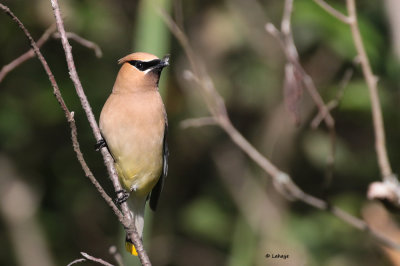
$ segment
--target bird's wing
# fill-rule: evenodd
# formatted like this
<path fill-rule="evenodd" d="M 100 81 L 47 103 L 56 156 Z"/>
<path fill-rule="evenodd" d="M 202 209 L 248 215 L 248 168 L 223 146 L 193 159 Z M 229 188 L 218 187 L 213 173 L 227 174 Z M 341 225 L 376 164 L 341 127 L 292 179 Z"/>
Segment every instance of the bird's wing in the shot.
<path fill-rule="evenodd" d="M 155 211 L 157 206 L 160 195 L 163 188 L 164 182 L 167 175 L 168 169 L 168 159 L 169 153 L 167 140 L 168 130 L 168 126 L 167 119 L 166 119 L 164 132 L 163 145 L 163 163 L 162 172 L 160 177 L 157 183 L 153 189 L 150 196 L 150 206 L 153 211 Z"/>

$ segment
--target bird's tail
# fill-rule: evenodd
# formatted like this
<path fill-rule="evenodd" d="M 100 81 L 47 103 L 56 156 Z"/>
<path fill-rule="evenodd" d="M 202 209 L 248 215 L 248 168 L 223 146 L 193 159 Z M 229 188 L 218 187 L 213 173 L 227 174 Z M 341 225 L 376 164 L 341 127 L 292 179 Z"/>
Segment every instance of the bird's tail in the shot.
<path fill-rule="evenodd" d="M 138 233 L 140 238 L 142 239 L 143 230 L 144 226 L 144 212 L 145 208 L 146 198 L 143 199 L 139 198 L 141 199 L 135 198 L 137 199 L 133 199 L 133 209 L 133 217 L 136 229 Z M 129 253 L 135 256 L 139 255 L 138 254 L 132 240 L 129 235 L 126 235 L 125 248 Z"/>
<path fill-rule="evenodd" d="M 132 240 L 130 239 L 128 235 L 126 235 L 125 247 L 126 251 L 130 253 L 131 255 L 138 256 L 138 254 Z"/>

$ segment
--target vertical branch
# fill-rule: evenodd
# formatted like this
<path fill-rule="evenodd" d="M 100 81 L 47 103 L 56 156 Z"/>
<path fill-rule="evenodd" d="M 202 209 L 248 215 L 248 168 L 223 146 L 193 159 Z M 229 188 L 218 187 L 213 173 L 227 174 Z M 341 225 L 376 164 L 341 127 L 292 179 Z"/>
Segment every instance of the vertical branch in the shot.
<path fill-rule="evenodd" d="M 346 0 L 346 4 L 348 13 L 347 17 L 322 0 L 313 0 L 326 11 L 333 16 L 344 23 L 349 25 L 352 33 L 352 36 L 364 77 L 368 87 L 371 104 L 373 123 L 375 138 L 375 147 L 379 168 L 384 182 L 386 181 L 391 182 L 391 186 L 399 187 L 395 181 L 388 156 L 386 146 L 384 125 L 381 106 L 379 98 L 377 84 L 378 80 L 376 76 L 373 74 L 369 60 L 364 47 L 358 24 L 355 0 Z M 400 197 L 400 192 L 396 192 L 397 197 Z"/>
<path fill-rule="evenodd" d="M 373 74 L 369 60 L 365 50 L 358 24 L 355 0 L 346 0 L 348 16 L 345 16 L 339 12 L 322 0 L 313 0 L 329 13 L 341 21 L 349 25 L 351 30 L 353 40 L 357 53 L 358 60 L 361 66 L 363 74 L 367 84 L 371 105 L 374 134 L 375 134 L 375 148 L 377 156 L 378 164 L 383 181 L 370 184 L 367 195 L 369 199 L 379 198 L 383 198 L 388 200 L 396 206 L 400 206 L 400 183 L 395 174 L 393 174 L 388 156 L 386 145 L 384 124 L 381 105 L 380 103 L 377 84 L 378 80 L 376 76 Z"/>
<path fill-rule="evenodd" d="M 347 0 L 346 2 L 349 16 L 350 26 L 354 43 L 359 57 L 360 63 L 369 91 L 371 103 L 373 122 L 375 134 L 375 146 L 377 154 L 379 167 L 380 167 L 381 174 L 384 180 L 392 176 L 392 172 L 386 148 L 384 125 L 380 102 L 379 99 L 377 84 L 377 77 L 373 74 L 363 43 L 359 28 L 357 19 L 355 1 L 353 0 Z"/>

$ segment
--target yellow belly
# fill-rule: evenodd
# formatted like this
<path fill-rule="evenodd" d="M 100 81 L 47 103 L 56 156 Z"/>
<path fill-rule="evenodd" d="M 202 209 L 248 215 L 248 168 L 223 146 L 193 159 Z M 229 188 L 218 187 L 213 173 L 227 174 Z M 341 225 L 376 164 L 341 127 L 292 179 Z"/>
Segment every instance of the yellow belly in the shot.
<path fill-rule="evenodd" d="M 161 151 L 157 151 L 157 149 L 153 150 L 154 154 L 149 154 L 146 156 L 142 156 L 142 158 L 135 158 L 137 156 L 132 156 L 133 158 L 126 158 L 125 161 L 123 157 L 115 163 L 119 178 L 122 185 L 127 191 L 131 191 L 138 196 L 147 196 L 151 191 L 157 182 L 161 174 L 162 168 L 162 158 Z"/>

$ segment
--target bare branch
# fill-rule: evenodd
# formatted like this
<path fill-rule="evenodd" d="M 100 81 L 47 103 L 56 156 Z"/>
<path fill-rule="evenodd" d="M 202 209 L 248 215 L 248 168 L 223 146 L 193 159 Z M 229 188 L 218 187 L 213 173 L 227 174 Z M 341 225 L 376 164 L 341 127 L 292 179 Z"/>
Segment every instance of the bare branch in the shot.
<path fill-rule="evenodd" d="M 330 152 L 327 157 L 324 189 L 328 188 L 333 177 L 335 161 L 336 145 L 336 137 L 335 122 L 332 116 L 331 116 L 329 107 L 325 104 L 314 83 L 313 79 L 309 76 L 300 63 L 297 49 L 293 39 L 293 33 L 291 27 L 291 16 L 293 9 L 293 0 L 285 0 L 284 9 L 281 25 L 281 30 L 279 31 L 272 23 L 267 23 L 264 29 L 277 39 L 287 58 L 286 70 L 292 69 L 289 71 L 285 71 L 285 101 L 289 110 L 295 117 L 297 123 L 299 123 L 298 107 L 302 90 L 301 84 L 303 84 L 309 94 L 317 107 L 320 115 L 323 119 L 329 131 L 330 143 Z M 291 85 L 288 91 L 287 85 Z"/>
<path fill-rule="evenodd" d="M 58 0 L 51 0 L 51 2 L 55 17 L 58 31 L 60 34 L 62 45 L 65 52 L 67 64 L 68 66 L 70 77 L 73 83 L 82 106 L 84 110 L 97 142 L 101 140 L 102 138 L 99 128 L 89 103 L 85 94 L 81 83 L 77 73 L 70 46 L 64 26 L 58 2 Z M 143 244 L 135 227 L 130 211 L 126 202 L 123 202 L 121 206 L 123 217 L 118 217 L 124 226 L 126 231 L 130 236 L 138 253 L 138 255 L 142 265 L 151 265 L 149 258 L 144 249 Z M 114 166 L 114 162 L 111 155 L 106 147 L 102 147 L 101 151 L 103 158 L 113 184 L 115 191 L 120 191 L 122 188 L 119 182 L 118 176 Z"/>
<path fill-rule="evenodd" d="M 400 184 L 396 175 L 393 174 L 387 152 L 386 145 L 384 125 L 381 107 L 379 99 L 377 83 L 378 79 L 373 73 L 364 46 L 358 25 L 355 1 L 353 0 L 346 0 L 347 11 L 349 15 L 344 19 L 339 16 L 333 15 L 350 26 L 354 43 L 357 53 L 357 59 L 360 64 L 368 87 L 371 104 L 373 122 L 375 138 L 375 148 L 377 155 L 378 163 L 383 181 L 381 182 L 375 182 L 370 185 L 368 192 L 368 198 L 384 198 L 389 200 L 397 206 L 400 206 Z M 331 7 L 327 9 L 328 4 L 321 0 L 313 0 L 331 14 L 334 9 Z"/>
<path fill-rule="evenodd" d="M 355 0 L 347 0 L 346 2 L 350 20 L 350 26 L 354 43 L 356 48 L 361 67 L 368 87 L 371 103 L 372 113 L 375 135 L 375 146 L 382 178 L 385 179 L 393 175 L 387 153 L 385 139 L 384 125 L 377 87 L 377 77 L 373 74 L 363 43 L 361 35 L 359 30 L 356 12 Z"/>
<path fill-rule="evenodd" d="M 26 61 L 35 56 L 33 49 L 31 49 L 26 52 L 8 64 L 3 66 L 0 72 L 0 83 L 4 79 L 7 74 Z M 102 57 L 102 52 L 99 46 L 93 42 L 85 39 L 74 33 L 67 33 L 67 37 L 74 40 L 83 46 L 88 48 L 94 50 L 96 57 Z M 49 39 L 52 34 L 54 38 L 59 38 L 59 33 L 54 33 L 56 30 L 56 25 L 54 24 L 47 29 L 39 39 L 36 43 L 40 49 Z"/>
<path fill-rule="evenodd" d="M 184 19 L 183 14 L 182 0 L 173 0 L 173 8 L 175 20 L 180 28 L 184 28 L 183 27 L 184 22 L 183 24 Z"/>
<path fill-rule="evenodd" d="M 281 32 L 284 34 L 282 35 L 291 36 L 291 16 L 293 9 L 293 1 L 295 0 L 285 0 L 284 10 L 282 19 L 281 24 Z"/>
<path fill-rule="evenodd" d="M 202 72 L 201 76 L 198 76 L 194 70 L 194 76 L 191 80 L 195 81 L 199 86 L 203 96 L 206 95 L 205 99 L 215 106 L 209 107 L 210 112 L 218 123 L 218 124 L 228 135 L 235 144 L 255 162 L 267 173 L 272 177 L 274 185 L 280 193 L 286 197 L 298 200 L 303 202 L 318 209 L 324 210 L 328 211 L 346 223 L 360 230 L 370 233 L 375 239 L 388 246 L 396 249 L 400 249 L 400 245 L 383 236 L 369 227 L 364 221 L 336 207 L 333 207 L 325 201 L 308 194 L 301 190 L 292 180 L 290 176 L 279 169 L 273 164 L 243 137 L 240 133 L 232 124 L 227 114 L 226 109 L 220 110 L 225 105 L 217 105 L 222 98 L 215 89 L 213 84 L 206 72 Z M 164 20 L 171 31 L 181 44 L 187 55 L 191 54 L 192 50 L 186 37 L 173 20 L 165 13 L 163 13 Z M 211 95 L 217 95 L 218 100 L 210 101 Z M 190 64 L 197 64 L 199 59 L 193 60 L 193 57 Z M 218 113 L 214 113 L 217 109 Z"/>
<path fill-rule="evenodd" d="M 66 32 L 66 35 L 68 39 L 71 39 L 75 41 L 81 45 L 88 48 L 93 50 L 98 58 L 102 57 L 102 52 L 100 47 L 95 43 L 84 38 L 80 36 L 75 33 L 71 32 Z M 60 34 L 57 32 L 53 34 L 54 39 L 55 38 L 60 38 Z"/>
<path fill-rule="evenodd" d="M 83 258 L 78 258 L 80 259 L 77 259 L 68 264 L 67 266 L 69 266 L 83 262 L 84 262 L 87 260 Z"/>
<path fill-rule="evenodd" d="M 4 5 L 0 4 L 0 9 L 10 16 L 17 25 L 21 28 L 25 35 L 28 39 L 31 46 L 36 55 L 42 64 L 45 71 L 48 76 L 50 81 L 53 88 L 53 92 L 65 115 L 70 127 L 71 131 L 71 136 L 74 150 L 85 174 L 95 186 L 101 195 L 108 204 L 113 210 L 116 215 L 120 217 L 122 214 L 98 182 L 90 170 L 84 159 L 82 152 L 81 152 L 79 143 L 77 139 L 77 130 L 74 118 L 74 112 L 70 112 L 63 99 L 60 90 L 56 81 L 47 63 L 33 39 L 28 31 L 20 20 L 13 14 L 9 8 Z"/>
<path fill-rule="evenodd" d="M 379 98 L 377 84 L 378 79 L 373 73 L 364 46 L 358 25 L 355 2 L 354 0 L 346 0 L 347 10 L 349 15 L 344 22 L 344 20 L 336 16 L 337 18 L 350 26 L 355 47 L 358 55 L 357 57 L 360 63 L 369 91 L 371 103 L 375 137 L 375 147 L 378 159 L 378 163 L 383 180 L 394 177 L 387 154 L 383 118 Z M 329 5 L 321 0 L 313 0 L 330 13 L 334 10 L 331 6 L 329 11 L 325 8 Z"/>
<path fill-rule="evenodd" d="M 200 92 L 204 98 L 207 105 L 211 113 L 218 119 L 220 115 L 226 115 L 225 110 L 226 110 L 224 102 L 221 96 L 217 93 L 211 80 L 206 73 L 205 67 L 197 57 L 195 53 L 191 47 L 189 42 L 185 34 L 173 20 L 165 11 L 160 9 L 159 12 L 164 20 L 164 21 L 171 31 L 181 44 L 188 59 L 191 66 L 193 72 L 189 71 L 185 71 L 186 79 L 194 79 L 195 82 L 200 83 L 203 88 Z M 204 77 L 202 80 L 198 79 L 198 77 Z"/>
<path fill-rule="evenodd" d="M 351 18 L 343 14 L 342 13 L 331 6 L 323 0 L 314 0 L 314 2 L 320 6 L 322 8 L 328 13 L 344 23 L 349 24 L 351 23 Z"/>
<path fill-rule="evenodd" d="M 118 265 L 119 266 L 124 266 L 124 265 L 121 254 L 118 251 L 116 247 L 117 246 L 111 246 L 109 249 L 109 253 L 113 256 Z"/>
<path fill-rule="evenodd" d="M 200 127 L 210 125 L 218 125 L 218 123 L 215 119 L 214 117 L 200 117 L 202 118 L 198 118 L 188 119 L 181 121 L 180 126 L 184 129 L 191 127 Z"/>
<path fill-rule="evenodd" d="M 3 66 L 0 72 L 0 82 L 4 79 L 7 74 L 26 61 L 35 56 L 35 53 L 33 49 L 31 49 L 26 52 L 8 64 Z M 39 49 L 47 40 L 48 40 L 51 35 L 56 29 L 55 25 L 52 25 L 46 30 L 36 43 Z"/>
<path fill-rule="evenodd" d="M 81 255 L 88 260 L 101 264 L 107 266 L 113 266 L 113 264 L 111 264 L 105 261 L 100 258 L 97 258 L 90 255 L 84 252 L 81 252 Z"/>
<path fill-rule="evenodd" d="M 77 139 L 77 131 L 75 122 L 73 117 L 74 113 L 69 111 L 61 95 L 61 93 L 53 75 L 47 63 L 33 39 L 20 20 L 11 12 L 9 8 L 2 4 L 0 4 L 0 8 L 14 20 L 23 31 L 28 39 L 35 53 L 41 62 L 48 76 L 53 87 L 53 92 L 65 114 L 71 129 L 71 135 L 74 149 L 77 155 L 77 157 L 86 175 L 96 187 L 101 195 L 112 209 L 129 234 L 134 243 L 140 259 L 143 265 L 151 265 L 140 238 L 136 230 L 126 203 L 122 204 L 123 213 L 119 210 L 111 199 L 96 180 L 86 163 L 80 150 L 79 143 Z M 67 55 L 71 77 L 77 87 L 78 94 L 84 108 L 87 113 L 89 121 L 92 125 L 93 131 L 97 139 L 100 140 L 101 136 L 89 104 L 84 93 L 75 69 L 69 44 L 63 26 L 57 2 L 56 0 L 53 5 L 57 20 L 58 25 Z M 101 151 L 110 174 L 114 182 L 115 187 L 117 190 L 121 188 L 113 164 L 112 158 L 107 149 L 103 148 Z"/>
<path fill-rule="evenodd" d="M 324 121 L 329 128 L 334 128 L 334 120 L 329 111 L 318 91 L 312 79 L 306 72 L 299 62 L 298 59 L 297 50 L 293 42 L 291 30 L 289 32 L 289 36 L 288 40 L 283 33 L 283 28 L 281 33 L 272 23 L 267 23 L 265 26 L 265 30 L 277 39 L 283 50 L 286 56 L 288 61 L 293 64 L 293 66 L 297 68 L 298 72 L 302 75 L 303 79 L 302 81 L 307 89 L 314 102 L 317 106 L 322 116 L 325 117 Z M 290 27 L 290 22 L 285 23 L 281 23 L 284 25 L 289 25 Z"/>
<path fill-rule="evenodd" d="M 76 264 L 87 261 L 87 260 L 95 262 L 102 265 L 109 266 L 114 266 L 114 265 L 107 262 L 100 258 L 97 258 L 90 255 L 84 252 L 81 252 L 81 255 L 85 258 L 80 258 L 73 261 L 66 266 L 68 266 Z"/>
<path fill-rule="evenodd" d="M 331 111 L 339 105 L 339 103 L 343 96 L 344 92 L 344 90 L 347 86 L 353 75 L 354 71 L 352 68 L 348 68 L 350 69 L 347 69 L 339 85 L 339 88 L 337 92 L 336 97 L 327 104 L 327 108 Z M 314 119 L 312 120 L 311 125 L 312 128 L 317 128 L 324 118 L 321 113 L 318 113 Z"/>
<path fill-rule="evenodd" d="M 378 163 L 383 181 L 381 182 L 375 182 L 370 185 L 368 193 L 368 198 L 386 198 L 396 205 L 400 207 L 400 184 L 395 174 L 393 174 L 388 156 L 386 147 L 385 132 L 381 106 L 379 98 L 377 85 L 378 79 L 373 73 L 365 49 L 358 25 L 357 15 L 355 1 L 353 0 L 346 0 L 348 15 L 345 20 L 337 16 L 337 18 L 350 26 L 354 43 L 357 53 L 357 57 L 361 66 L 363 73 L 365 79 L 368 87 L 371 104 L 373 122 L 375 137 L 375 148 L 377 155 Z M 319 0 L 313 0 L 328 12 L 332 14 L 331 11 L 326 9 L 327 4 L 325 3 L 325 7 L 317 2 L 324 2 Z"/>

